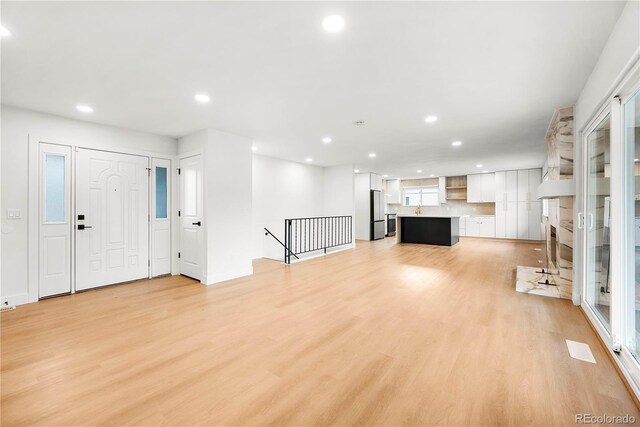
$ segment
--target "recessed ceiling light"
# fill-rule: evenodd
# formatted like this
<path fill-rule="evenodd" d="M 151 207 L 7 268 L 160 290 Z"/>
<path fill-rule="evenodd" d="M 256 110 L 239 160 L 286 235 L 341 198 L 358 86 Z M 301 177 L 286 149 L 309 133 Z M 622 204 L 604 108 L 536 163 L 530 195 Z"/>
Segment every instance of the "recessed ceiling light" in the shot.
<path fill-rule="evenodd" d="M 329 137 L 324 137 L 322 140 L 323 143 L 328 143 L 332 142 L 332 139 Z"/>
<path fill-rule="evenodd" d="M 415 172 L 419 173 L 422 173 L 423 171 L 420 169 Z"/>
<path fill-rule="evenodd" d="M 369 152 L 368 157 L 373 158 L 377 157 L 376 156 L 376 153 L 370 153 Z"/>
<path fill-rule="evenodd" d="M 354 169 L 354 173 L 358 173 L 361 171 L 358 169 Z"/>
<path fill-rule="evenodd" d="M 76 108 L 79 111 L 86 113 L 91 113 L 94 111 L 92 107 L 85 105 L 77 105 Z"/>
<path fill-rule="evenodd" d="M 11 36 L 11 32 L 6 28 L 4 26 L 0 26 L 0 36 L 3 37 L 9 37 Z"/>
<path fill-rule="evenodd" d="M 383 174 L 382 177 L 385 178 L 389 176 L 388 174 Z"/>
<path fill-rule="evenodd" d="M 196 101 L 202 103 L 206 103 L 210 102 L 210 97 L 207 95 L 203 93 L 198 93 L 200 94 L 196 94 L 194 97 Z"/>
<path fill-rule="evenodd" d="M 435 175 L 434 174 L 430 174 L 430 177 L 435 177 Z"/>
<path fill-rule="evenodd" d="M 313 159 L 311 158 L 306 158 L 305 161 L 308 162 L 312 162 Z"/>
<path fill-rule="evenodd" d="M 460 141 L 455 141 L 450 145 L 454 146 L 458 146 L 462 145 L 462 142 Z"/>
<path fill-rule="evenodd" d="M 480 168 L 484 165 L 480 164 L 477 164 L 476 167 L 478 168 Z"/>
<path fill-rule="evenodd" d="M 438 120 L 437 116 L 430 115 L 432 116 L 428 116 L 425 118 L 425 122 L 430 123 L 432 123 Z"/>
<path fill-rule="evenodd" d="M 490 171 L 487 170 L 483 170 L 483 173 L 487 173 Z"/>
<path fill-rule="evenodd" d="M 332 33 L 339 32 L 344 28 L 345 22 L 343 17 L 339 15 L 331 15 L 324 18 L 322 22 L 322 25 L 325 31 Z"/>
<path fill-rule="evenodd" d="M 253 146 L 251 147 L 252 151 L 257 151 L 258 149 L 258 147 L 257 146 Z"/>
<path fill-rule="evenodd" d="M 634 162 L 639 162 L 640 160 L 640 159 L 636 158 L 635 157 Z"/>

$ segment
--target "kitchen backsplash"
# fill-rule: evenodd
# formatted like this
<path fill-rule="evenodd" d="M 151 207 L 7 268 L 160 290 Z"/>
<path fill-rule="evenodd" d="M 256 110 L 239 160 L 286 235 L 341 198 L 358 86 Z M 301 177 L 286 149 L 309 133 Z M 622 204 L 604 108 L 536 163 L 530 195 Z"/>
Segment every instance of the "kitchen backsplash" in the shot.
<path fill-rule="evenodd" d="M 495 203 L 468 203 L 465 201 L 456 201 L 448 200 L 446 204 L 442 204 L 439 206 L 421 206 L 421 210 L 422 214 L 433 215 L 457 215 L 461 216 L 466 215 L 495 215 Z M 413 206 L 404 206 L 397 204 L 387 204 L 387 213 L 414 214 L 417 207 Z"/>

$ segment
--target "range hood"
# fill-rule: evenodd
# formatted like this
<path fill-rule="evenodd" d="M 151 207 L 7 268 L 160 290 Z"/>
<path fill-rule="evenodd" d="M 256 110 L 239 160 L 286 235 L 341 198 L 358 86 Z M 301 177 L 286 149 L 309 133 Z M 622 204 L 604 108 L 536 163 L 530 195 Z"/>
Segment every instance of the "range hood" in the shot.
<path fill-rule="evenodd" d="M 554 199 L 560 197 L 575 196 L 575 190 L 576 184 L 575 179 L 563 179 L 561 180 L 551 180 L 543 181 L 539 186 L 537 190 L 537 199 Z"/>

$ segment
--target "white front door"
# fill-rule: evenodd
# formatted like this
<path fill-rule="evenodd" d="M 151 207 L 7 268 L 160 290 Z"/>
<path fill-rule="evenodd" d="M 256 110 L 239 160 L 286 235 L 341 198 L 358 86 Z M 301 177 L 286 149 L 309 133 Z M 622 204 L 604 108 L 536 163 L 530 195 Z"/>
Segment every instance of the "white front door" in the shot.
<path fill-rule="evenodd" d="M 39 298 L 62 294 L 71 292 L 71 226 L 73 222 L 71 208 L 71 147 L 40 143 L 40 151 L 39 232 Z"/>
<path fill-rule="evenodd" d="M 202 161 L 200 155 L 180 159 L 180 214 L 180 254 L 179 262 L 181 274 L 200 280 L 203 276 L 203 232 L 202 228 L 203 210 L 203 184 Z"/>
<path fill-rule="evenodd" d="M 148 215 L 148 158 L 138 156 L 84 149 L 77 149 L 76 159 L 76 290 L 81 290 L 149 277 Z"/>

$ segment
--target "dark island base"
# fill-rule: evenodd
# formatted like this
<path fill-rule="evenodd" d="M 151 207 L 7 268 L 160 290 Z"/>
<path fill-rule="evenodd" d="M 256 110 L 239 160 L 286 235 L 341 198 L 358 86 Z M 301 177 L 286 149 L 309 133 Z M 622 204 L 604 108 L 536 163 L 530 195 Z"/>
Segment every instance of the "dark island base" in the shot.
<path fill-rule="evenodd" d="M 459 242 L 459 217 L 401 217 L 401 231 L 400 242 L 405 243 L 412 243 L 427 244 L 445 246 L 451 246 Z"/>

